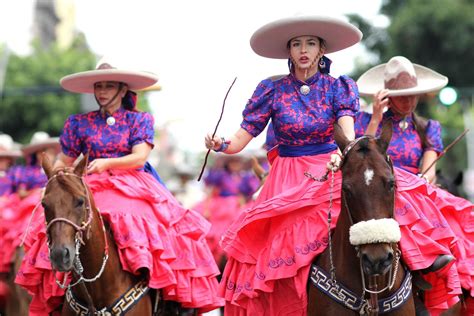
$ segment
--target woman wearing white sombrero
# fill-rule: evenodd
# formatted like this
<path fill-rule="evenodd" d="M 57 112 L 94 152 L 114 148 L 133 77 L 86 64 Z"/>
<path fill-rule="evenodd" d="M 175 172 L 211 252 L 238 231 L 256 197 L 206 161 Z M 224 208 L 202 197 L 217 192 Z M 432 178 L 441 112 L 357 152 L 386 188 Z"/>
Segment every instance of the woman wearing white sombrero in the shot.
<path fill-rule="evenodd" d="M 416 115 L 415 111 L 419 99 L 423 94 L 436 92 L 448 84 L 448 78 L 426 67 L 413 63 L 403 56 L 395 56 L 386 63 L 373 67 L 363 74 L 357 81 L 361 95 L 373 97 L 373 113 L 360 112 L 357 116 L 355 125 L 356 137 L 364 134 L 379 135 L 383 121 L 393 121 L 393 129 L 392 138 L 387 152 L 391 157 L 394 165 L 412 174 L 423 174 L 427 182 L 434 182 L 436 167 L 433 163 L 437 157 L 443 150 L 443 145 L 441 135 L 441 126 L 438 121 L 425 119 Z M 452 268 L 448 270 L 444 269 L 444 273 L 437 272 L 437 275 L 444 275 L 444 281 L 436 282 L 431 274 L 428 278 L 435 288 L 425 293 L 425 303 L 433 314 L 436 310 L 437 305 L 442 305 L 448 295 L 450 281 L 454 285 L 458 273 L 461 285 L 466 290 L 474 293 L 474 218 L 472 214 L 473 206 L 469 201 L 452 195 L 436 186 L 428 185 L 419 187 L 427 192 L 444 216 L 442 221 L 450 225 L 439 225 L 438 213 L 430 213 L 428 208 L 420 208 L 420 214 L 429 225 L 425 233 L 438 242 L 446 244 L 454 256 L 441 256 L 436 259 L 440 268 L 449 263 L 455 258 Z M 425 265 L 429 265 L 434 259 L 426 248 L 421 248 L 426 255 Z M 404 181 L 408 181 L 414 177 L 404 177 Z M 402 177 L 407 173 L 400 172 L 398 177 Z M 431 169 L 425 170 L 431 165 Z"/>
<path fill-rule="evenodd" d="M 305 315 L 307 306 L 306 289 L 310 263 L 325 247 L 306 254 L 294 252 L 297 246 L 324 239 L 327 229 L 327 223 L 320 220 L 314 214 L 327 214 L 327 201 L 323 197 L 318 203 L 303 193 L 307 190 L 304 172 L 308 171 L 314 174 L 324 174 L 328 161 L 332 159 L 332 165 L 337 164 L 337 149 L 333 137 L 333 123 L 341 125 L 348 139 L 354 139 L 353 119 L 359 108 L 358 90 L 355 82 L 347 76 L 335 78 L 328 74 L 331 61 L 324 55 L 352 46 L 360 41 L 362 34 L 356 27 L 344 21 L 324 16 L 303 16 L 283 19 L 264 25 L 253 34 L 249 44 L 255 52 L 264 57 L 288 60 L 290 74 L 266 79 L 261 82 L 247 104 L 243 114 L 243 120 L 237 133 L 228 139 L 208 136 L 204 140 L 207 148 L 228 154 L 239 152 L 272 121 L 278 147 L 278 152 L 262 190 L 251 208 L 242 213 L 223 236 L 221 244 L 229 258 L 220 284 L 221 294 L 226 300 L 225 315 Z M 315 182 L 314 187 L 315 195 L 328 197 L 327 187 Z M 280 265 L 274 258 L 296 258 Z M 273 203 L 266 203 L 270 198 Z"/>
<path fill-rule="evenodd" d="M 96 205 L 111 228 L 120 256 L 122 267 L 132 274 L 138 275 L 144 273 L 151 288 L 162 289 L 163 299 L 179 302 L 183 308 L 194 308 L 204 311 L 215 309 L 223 304 L 216 294 L 218 268 L 204 239 L 210 224 L 196 212 L 183 208 L 165 187 L 151 175 L 153 170 L 145 169 L 147 158 L 153 147 L 154 135 L 154 122 L 151 114 L 136 110 L 136 96 L 130 91 L 144 89 L 156 83 L 158 78 L 152 73 L 114 68 L 114 64 L 102 59 L 94 70 L 77 73 L 62 78 L 60 82 L 63 88 L 74 93 L 93 93 L 99 106 L 98 110 L 83 114 L 71 115 L 65 123 L 60 140 L 62 150 L 54 166 L 55 170 L 71 166 L 80 155 L 89 155 L 86 181 L 94 195 Z M 30 308 L 30 315 L 44 315 L 57 308 L 64 292 L 53 282 L 46 282 L 42 280 L 54 280 L 53 273 L 50 269 L 37 269 L 24 260 L 16 281 L 34 295 Z M 40 258 L 43 252 L 48 253 L 45 236 L 44 222 L 35 222 L 25 243 L 28 258 Z"/>

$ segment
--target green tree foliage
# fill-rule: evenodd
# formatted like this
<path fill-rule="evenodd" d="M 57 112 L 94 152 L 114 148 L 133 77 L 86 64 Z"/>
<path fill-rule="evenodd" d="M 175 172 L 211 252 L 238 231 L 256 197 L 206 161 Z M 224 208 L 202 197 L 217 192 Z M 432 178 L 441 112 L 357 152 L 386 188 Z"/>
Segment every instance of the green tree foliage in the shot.
<path fill-rule="evenodd" d="M 470 0 L 384 0 L 380 12 L 389 18 L 390 23 L 386 29 L 373 26 L 371 22 L 358 15 L 349 16 L 352 22 L 360 28 L 364 34 L 362 42 L 369 52 L 376 56 L 370 64 L 359 64 L 353 74 L 355 78 L 374 65 L 387 62 L 391 57 L 398 55 L 405 56 L 413 62 L 433 69 L 449 77 L 449 85 L 457 88 L 461 87 L 464 93 L 460 95 L 458 102 L 447 108 L 440 104 L 437 98 L 433 97 L 426 99 L 418 105 L 417 112 L 422 116 L 439 120 L 443 127 L 443 141 L 446 146 L 464 130 L 463 119 L 463 112 L 472 107 L 471 99 L 474 92 L 474 72 L 472 68 L 474 57 L 472 50 L 474 46 L 474 19 L 472 13 L 474 9 L 474 2 Z M 457 170 L 466 169 L 466 145 L 464 139 L 453 148 L 438 164 L 439 168 L 453 173 Z"/>
<path fill-rule="evenodd" d="M 45 131 L 54 136 L 58 136 L 68 115 L 79 112 L 80 108 L 80 95 L 67 93 L 59 86 L 59 79 L 64 76 L 75 72 L 93 69 L 97 57 L 87 49 L 84 36 L 78 36 L 70 48 L 63 50 L 53 45 L 44 51 L 37 43 L 33 43 L 33 54 L 26 56 L 10 55 L 9 61 L 5 76 L 5 85 L 0 105 L 0 131 L 11 135 L 16 141 L 27 143 L 34 132 L 40 130 Z"/>

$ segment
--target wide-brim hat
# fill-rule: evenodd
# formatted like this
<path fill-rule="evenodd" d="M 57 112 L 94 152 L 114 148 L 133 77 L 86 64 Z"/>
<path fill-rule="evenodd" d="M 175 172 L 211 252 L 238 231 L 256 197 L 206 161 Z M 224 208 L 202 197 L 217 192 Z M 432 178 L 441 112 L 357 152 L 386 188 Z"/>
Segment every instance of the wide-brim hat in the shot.
<path fill-rule="evenodd" d="M 447 77 L 428 68 L 420 65 L 411 63 L 408 59 L 402 56 L 396 56 L 391 58 L 388 62 L 374 67 L 365 72 L 357 81 L 360 95 L 372 96 L 382 89 L 389 89 L 388 96 L 402 96 L 423 94 L 439 90 L 447 85 L 448 81 Z"/>
<path fill-rule="evenodd" d="M 51 137 L 48 133 L 41 131 L 35 132 L 29 144 L 22 147 L 21 150 L 24 156 L 28 156 L 35 153 L 52 147 L 53 148 L 60 149 L 59 137 Z"/>
<path fill-rule="evenodd" d="M 293 38 L 300 36 L 316 36 L 324 40 L 326 44 L 326 49 L 325 53 L 332 53 L 349 47 L 359 42 L 362 37 L 362 32 L 356 27 L 349 23 L 342 20 L 331 17 L 323 16 L 299 16 L 280 19 L 260 27 L 252 36 L 250 40 L 250 44 L 253 50 L 259 55 L 264 57 L 280 59 L 287 59 L 289 55 L 287 44 Z"/>
<path fill-rule="evenodd" d="M 20 151 L 15 148 L 16 144 L 13 140 L 11 136 L 7 134 L 0 134 L 0 158 L 8 158 L 15 159 L 19 158 L 23 155 Z"/>
<path fill-rule="evenodd" d="M 119 69 L 109 62 L 108 62 L 106 58 L 102 58 L 97 64 L 96 69 L 77 73 L 66 76 L 60 79 L 61 86 L 66 90 L 77 93 L 94 93 L 94 84 L 103 81 L 109 81 L 122 82 L 126 84 L 130 90 L 134 90 L 136 91 L 145 89 L 153 85 L 158 81 L 158 77 L 154 74 L 150 72 L 131 70 Z"/>

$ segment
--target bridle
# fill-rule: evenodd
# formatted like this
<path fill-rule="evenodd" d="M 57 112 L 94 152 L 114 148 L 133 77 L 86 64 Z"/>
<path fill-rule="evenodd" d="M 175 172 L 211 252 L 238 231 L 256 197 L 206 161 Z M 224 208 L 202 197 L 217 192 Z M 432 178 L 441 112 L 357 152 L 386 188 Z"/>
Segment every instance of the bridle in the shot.
<path fill-rule="evenodd" d="M 87 278 L 83 276 L 84 269 L 80 259 L 80 249 L 81 245 L 85 245 L 84 233 L 87 241 L 90 237 L 91 226 L 93 218 L 93 211 L 91 205 L 90 193 L 85 183 L 84 178 L 73 173 L 63 170 L 61 170 L 49 178 L 45 188 L 45 192 L 52 180 L 56 179 L 59 176 L 70 176 L 79 178 L 85 190 L 86 202 L 84 219 L 85 217 L 88 221 L 82 222 L 80 226 L 68 219 L 63 217 L 55 218 L 48 223 L 47 222 L 46 232 L 48 236 L 48 248 L 51 253 L 51 250 L 49 232 L 53 224 L 61 222 L 71 225 L 74 229 L 76 233 L 75 236 L 75 251 L 76 251 L 73 264 L 73 269 L 79 278 L 73 283 L 66 286 L 68 273 L 65 273 L 63 283 L 56 279 L 56 282 L 60 288 L 69 290 L 73 287 L 82 282 L 86 283 L 90 283 L 94 282 L 101 277 L 105 269 L 106 264 L 108 260 L 108 242 L 104 222 L 100 213 L 97 209 L 96 211 L 100 220 L 103 231 L 105 244 L 103 258 L 101 268 L 95 276 L 91 278 Z"/>
<path fill-rule="evenodd" d="M 350 306 L 351 309 L 370 315 L 378 315 L 380 303 L 377 298 L 377 295 L 387 290 L 391 290 L 395 283 L 398 271 L 401 254 L 400 250 L 396 247 L 394 262 L 390 268 L 389 275 L 389 279 L 386 286 L 383 289 L 377 290 L 376 276 L 368 276 L 369 280 L 369 287 L 366 286 L 365 275 L 362 264 L 362 260 L 359 247 L 355 246 L 359 260 L 363 291 L 355 306 Z M 312 280 L 316 287 L 325 292 L 331 292 L 333 298 L 340 303 L 344 303 L 344 297 L 338 297 L 338 290 L 343 286 L 336 281 L 336 271 L 333 259 L 332 246 L 331 226 L 332 218 L 332 205 L 334 182 L 334 170 L 331 170 L 332 178 L 331 176 L 330 197 L 327 222 L 328 230 L 328 242 L 330 266 L 330 271 L 329 276 L 317 266 L 313 265 L 312 269 Z M 350 151 L 363 139 L 373 139 L 376 137 L 365 135 L 352 141 L 345 147 L 343 151 L 339 168 L 341 168 L 346 160 L 346 158 Z M 325 288 L 320 286 L 319 281 L 313 278 L 315 274 L 322 275 L 329 280 L 329 286 L 336 290 L 331 291 L 327 291 L 327 287 Z M 354 221 L 351 213 L 343 189 L 341 195 L 350 223 L 351 228 L 354 226 Z M 316 181 L 326 181 L 329 170 L 324 176 L 318 179 L 306 173 L 306 175 Z M 393 165 L 389 156 L 387 154 L 386 161 L 391 169 L 392 175 L 394 171 Z M 403 282 L 403 285 L 409 284 L 411 289 L 411 279 L 408 275 Z M 403 286 L 397 291 L 404 292 L 407 286 Z M 370 300 L 364 298 L 366 293 L 370 293 Z M 389 243 L 396 245 L 397 240 L 393 240 Z M 395 196 L 395 189 L 393 193 L 393 199 Z"/>

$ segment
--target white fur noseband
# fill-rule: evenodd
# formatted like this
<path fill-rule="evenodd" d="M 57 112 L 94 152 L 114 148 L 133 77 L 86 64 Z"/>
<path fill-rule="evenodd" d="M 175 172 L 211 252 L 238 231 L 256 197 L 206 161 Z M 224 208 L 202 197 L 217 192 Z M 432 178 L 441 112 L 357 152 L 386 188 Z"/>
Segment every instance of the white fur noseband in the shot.
<path fill-rule="evenodd" d="M 367 221 L 363 221 L 355 224 L 350 227 L 350 243 L 355 246 L 367 244 L 380 243 L 392 243 L 397 242 L 401 239 L 401 234 L 398 222 L 391 218 L 385 218 L 381 219 L 374 219 Z"/>

